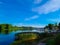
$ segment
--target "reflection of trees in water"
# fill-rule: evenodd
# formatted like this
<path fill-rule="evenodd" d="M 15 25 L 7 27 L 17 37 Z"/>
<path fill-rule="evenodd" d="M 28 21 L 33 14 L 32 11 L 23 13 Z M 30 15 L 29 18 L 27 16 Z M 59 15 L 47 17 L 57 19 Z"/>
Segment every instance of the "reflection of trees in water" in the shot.
<path fill-rule="evenodd" d="M 7 28 L 5 31 L 5 34 L 8 34 L 9 32 Z"/>
<path fill-rule="evenodd" d="M 0 24 L 0 33 L 7 34 L 9 33 L 11 29 L 11 25 L 9 24 Z"/>
<path fill-rule="evenodd" d="M 0 34 L 2 29 L 1 25 L 0 24 Z"/>
<path fill-rule="evenodd" d="M 7 23 L 5 29 L 6 29 L 5 32 L 7 35 L 9 31 L 9 25 Z"/>

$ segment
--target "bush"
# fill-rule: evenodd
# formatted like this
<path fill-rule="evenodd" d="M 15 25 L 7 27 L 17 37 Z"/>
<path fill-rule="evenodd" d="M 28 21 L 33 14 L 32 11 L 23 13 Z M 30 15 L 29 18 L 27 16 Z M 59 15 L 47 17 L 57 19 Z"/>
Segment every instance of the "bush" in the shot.
<path fill-rule="evenodd" d="M 46 45 L 55 45 L 55 40 L 53 39 L 49 39 L 51 40 L 48 40 Z"/>
<path fill-rule="evenodd" d="M 60 45 L 60 34 L 58 34 L 55 40 L 55 45 Z"/>
<path fill-rule="evenodd" d="M 57 34 L 55 39 L 51 39 L 47 41 L 47 45 L 60 45 L 60 34 Z"/>

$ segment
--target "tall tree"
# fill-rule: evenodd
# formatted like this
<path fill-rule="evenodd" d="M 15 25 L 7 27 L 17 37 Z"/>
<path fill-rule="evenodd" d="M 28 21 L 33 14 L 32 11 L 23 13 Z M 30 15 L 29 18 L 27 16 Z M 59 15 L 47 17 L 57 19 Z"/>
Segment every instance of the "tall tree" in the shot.
<path fill-rule="evenodd" d="M 58 29 L 60 30 L 60 22 L 58 25 Z"/>
<path fill-rule="evenodd" d="M 56 22 L 54 25 L 54 29 L 57 30 L 58 30 L 58 26 Z"/>
<path fill-rule="evenodd" d="M 53 24 L 48 24 L 49 31 L 50 30 L 54 29 L 53 28 Z"/>

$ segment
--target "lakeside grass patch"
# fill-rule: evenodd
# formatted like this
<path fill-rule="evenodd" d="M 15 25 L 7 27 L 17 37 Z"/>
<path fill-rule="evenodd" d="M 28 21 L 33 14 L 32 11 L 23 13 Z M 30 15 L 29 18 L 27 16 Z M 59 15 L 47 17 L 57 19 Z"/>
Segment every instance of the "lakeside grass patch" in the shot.
<path fill-rule="evenodd" d="M 15 35 L 16 38 L 15 39 L 15 41 L 11 45 L 21 44 L 22 43 L 23 44 L 23 43 L 27 43 L 27 42 L 31 44 L 37 40 L 39 36 L 36 34 L 35 33 L 22 33 L 22 34 L 17 34 Z M 22 42 L 24 42 L 22 43 Z"/>

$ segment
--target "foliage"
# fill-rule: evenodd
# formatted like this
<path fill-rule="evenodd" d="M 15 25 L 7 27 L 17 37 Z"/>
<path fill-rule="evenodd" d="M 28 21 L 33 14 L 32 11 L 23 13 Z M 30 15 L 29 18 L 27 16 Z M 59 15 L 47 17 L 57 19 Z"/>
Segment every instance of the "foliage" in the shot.
<path fill-rule="evenodd" d="M 49 24 L 43 28 L 50 30 L 55 30 L 53 29 L 57 30 L 60 30 L 60 23 L 56 24 L 58 23 L 52 24 L 51 23 Z"/>
<path fill-rule="evenodd" d="M 31 33 L 24 33 L 20 34 L 15 35 L 18 36 L 19 39 L 21 40 L 28 40 L 37 38 L 37 34 Z M 21 38 L 19 38 L 19 37 L 20 37 Z"/>
<path fill-rule="evenodd" d="M 48 40 L 46 45 L 55 45 L 55 40 L 53 39 L 49 39 L 51 40 Z"/>
<path fill-rule="evenodd" d="M 0 24 L 0 33 L 5 33 L 6 34 L 13 31 L 24 30 L 33 30 L 33 27 L 27 27 L 21 26 L 23 27 L 14 26 L 10 24 Z"/>
<path fill-rule="evenodd" d="M 58 29 L 60 30 L 60 22 L 58 25 Z"/>
<path fill-rule="evenodd" d="M 51 37 L 48 41 L 47 39 L 47 44 L 45 45 L 60 45 L 60 33 L 59 33 L 57 34 L 56 34 L 55 38 L 51 39 Z"/>
<path fill-rule="evenodd" d="M 53 28 L 53 24 L 48 24 L 49 31 L 50 30 L 54 29 Z"/>
<path fill-rule="evenodd" d="M 19 33 L 15 35 L 16 36 L 15 41 L 12 44 L 13 45 L 15 44 L 18 45 L 19 44 L 20 45 L 22 43 L 23 45 L 25 45 L 25 44 L 23 44 L 25 42 L 25 43 L 30 42 L 30 45 L 31 45 L 32 42 L 36 41 L 37 37 L 39 36 L 36 34 L 35 33 L 22 33 L 20 34 Z M 28 41 L 26 42 L 26 41 Z M 22 42 L 23 42 L 23 43 Z M 27 45 L 27 44 L 26 45 Z M 29 45 L 29 44 L 28 44 Z"/>
<path fill-rule="evenodd" d="M 57 35 L 55 39 L 55 45 L 60 45 L 60 33 L 58 34 Z"/>

